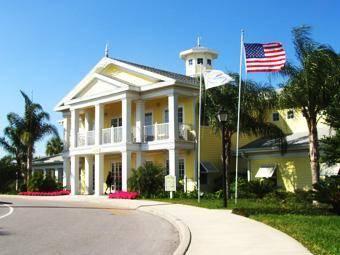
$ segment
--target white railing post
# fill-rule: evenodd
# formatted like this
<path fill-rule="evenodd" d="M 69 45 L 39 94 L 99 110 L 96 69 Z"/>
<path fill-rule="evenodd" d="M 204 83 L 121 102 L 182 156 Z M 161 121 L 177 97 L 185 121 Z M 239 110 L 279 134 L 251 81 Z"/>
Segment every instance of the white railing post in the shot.
<path fill-rule="evenodd" d="M 155 124 L 154 127 L 154 138 L 155 136 L 154 140 L 158 140 L 158 124 Z"/>
<path fill-rule="evenodd" d="M 111 132 L 110 137 L 111 135 L 110 139 L 112 145 L 115 141 L 114 136 L 115 131 L 113 125 L 111 128 Z"/>

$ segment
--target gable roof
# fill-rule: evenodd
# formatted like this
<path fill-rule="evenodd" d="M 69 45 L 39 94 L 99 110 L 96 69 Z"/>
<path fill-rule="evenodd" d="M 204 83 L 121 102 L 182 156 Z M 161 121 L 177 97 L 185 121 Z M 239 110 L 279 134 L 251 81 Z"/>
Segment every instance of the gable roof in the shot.
<path fill-rule="evenodd" d="M 94 78 L 106 79 L 111 79 L 100 74 L 100 71 L 104 69 L 107 66 L 111 64 L 119 66 L 123 68 L 129 69 L 135 72 L 140 73 L 151 78 L 160 80 L 168 84 L 172 84 L 179 83 L 185 85 L 189 85 L 190 87 L 194 87 L 198 88 L 198 83 L 197 79 L 181 74 L 163 70 L 152 67 L 114 58 L 105 57 L 100 60 L 82 80 L 56 105 L 55 110 L 56 111 L 67 109 L 66 102 L 71 100 L 78 92 L 86 86 L 90 80 Z M 121 83 L 117 85 L 122 86 L 122 89 L 128 89 L 131 84 L 124 84 L 119 81 L 112 78 L 112 83 Z M 99 77 L 93 77 L 97 75 Z"/>
<path fill-rule="evenodd" d="M 278 139 L 262 138 L 260 138 L 256 140 L 252 142 L 251 142 L 240 148 L 240 151 L 249 152 L 255 152 L 253 153 L 264 151 L 279 151 L 280 149 L 280 145 Z M 308 149 L 309 140 L 308 139 L 308 133 L 307 131 L 305 132 L 297 132 L 286 136 L 287 143 L 288 147 L 288 151 L 290 149 L 299 148 Z M 331 131 L 327 128 L 321 128 L 319 129 L 318 130 L 318 135 L 320 139 L 324 136 L 329 136 Z"/>
<path fill-rule="evenodd" d="M 162 75 L 172 79 L 174 79 L 179 82 L 187 83 L 193 85 L 199 85 L 198 80 L 196 78 L 173 72 L 168 71 L 152 67 L 135 63 L 124 60 L 113 58 L 114 60 L 131 65 L 148 71 Z"/>

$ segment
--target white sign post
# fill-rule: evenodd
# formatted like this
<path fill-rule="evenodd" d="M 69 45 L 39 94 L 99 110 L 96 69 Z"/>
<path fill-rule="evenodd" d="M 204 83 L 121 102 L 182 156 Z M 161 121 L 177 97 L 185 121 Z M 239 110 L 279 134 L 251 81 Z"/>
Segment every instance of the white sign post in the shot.
<path fill-rule="evenodd" d="M 166 177 L 165 175 L 165 191 L 171 192 L 170 193 L 170 199 L 174 198 L 173 197 L 173 192 L 176 191 L 176 176 L 171 175 L 167 175 Z"/>

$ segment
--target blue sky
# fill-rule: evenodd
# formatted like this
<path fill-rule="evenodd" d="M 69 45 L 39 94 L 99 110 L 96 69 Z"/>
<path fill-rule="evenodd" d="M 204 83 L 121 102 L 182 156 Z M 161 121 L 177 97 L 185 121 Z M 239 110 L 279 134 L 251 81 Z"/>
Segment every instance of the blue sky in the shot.
<path fill-rule="evenodd" d="M 340 34 L 338 29 L 340 6 L 340 1 L 318 1 L 314 0 L 304 1 L 292 0 L 280 1 L 183 1 L 179 0 L 165 1 L 94 1 L 71 1 L 67 0 L 51 1 L 26 0 L 20 1 L 0 1 L 0 135 L 7 124 L 6 114 L 11 111 L 22 113 L 23 101 L 19 93 L 20 89 L 33 96 L 34 100 L 40 103 L 50 113 L 52 122 L 61 130 L 57 122 L 62 116 L 58 113 L 53 113 L 53 107 L 97 62 L 103 55 L 106 41 L 110 43 L 110 56 L 119 58 L 172 71 L 184 73 L 184 65 L 178 55 L 180 51 L 194 46 L 198 35 L 202 36 L 202 45 L 216 50 L 221 54 L 214 64 L 215 69 L 238 71 L 239 61 L 239 51 L 240 29 L 244 28 L 246 42 L 262 42 L 279 41 L 283 43 L 289 59 L 294 61 L 294 53 L 291 41 L 291 27 L 307 24 L 313 26 L 313 35 L 316 40 L 330 44 L 338 51 L 340 50 Z M 268 83 L 268 75 L 252 74 L 247 77 Z M 37 145 L 37 154 L 44 154 L 45 140 Z"/>

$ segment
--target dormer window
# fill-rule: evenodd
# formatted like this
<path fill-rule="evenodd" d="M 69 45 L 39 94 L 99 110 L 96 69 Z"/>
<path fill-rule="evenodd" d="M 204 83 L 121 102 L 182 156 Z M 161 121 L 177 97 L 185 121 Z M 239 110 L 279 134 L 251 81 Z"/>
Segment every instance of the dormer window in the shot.
<path fill-rule="evenodd" d="M 287 119 L 294 119 L 294 111 L 293 110 L 289 110 L 287 113 Z"/>
<path fill-rule="evenodd" d="M 211 59 L 207 59 L 207 64 L 211 66 Z"/>
<path fill-rule="evenodd" d="M 198 58 L 197 60 L 197 64 L 203 64 L 203 58 Z"/>
<path fill-rule="evenodd" d="M 189 65 L 192 65 L 193 63 L 193 59 L 189 59 L 188 62 Z"/>

